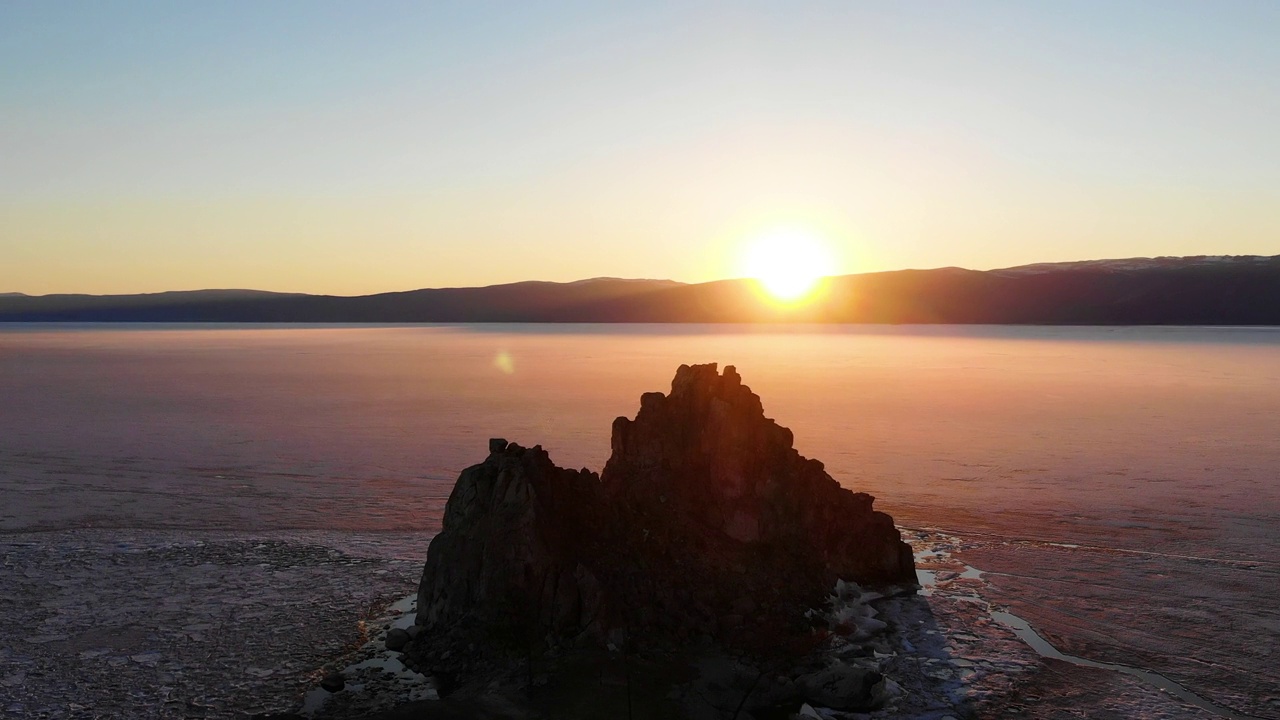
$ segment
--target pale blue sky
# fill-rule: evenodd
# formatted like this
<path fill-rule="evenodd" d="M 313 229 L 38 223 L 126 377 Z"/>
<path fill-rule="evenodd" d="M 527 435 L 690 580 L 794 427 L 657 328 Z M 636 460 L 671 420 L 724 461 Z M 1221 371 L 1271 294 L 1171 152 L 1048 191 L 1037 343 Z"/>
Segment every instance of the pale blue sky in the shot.
<path fill-rule="evenodd" d="M 0 10 L 0 292 L 120 292 L 228 286 L 341 293 L 607 275 L 699 281 L 734 275 L 742 244 L 775 226 L 804 227 L 833 244 L 841 272 L 950 265 L 985 268 L 1041 261 L 1162 254 L 1280 253 L 1280 2 L 576 3 L 6 2 Z"/>

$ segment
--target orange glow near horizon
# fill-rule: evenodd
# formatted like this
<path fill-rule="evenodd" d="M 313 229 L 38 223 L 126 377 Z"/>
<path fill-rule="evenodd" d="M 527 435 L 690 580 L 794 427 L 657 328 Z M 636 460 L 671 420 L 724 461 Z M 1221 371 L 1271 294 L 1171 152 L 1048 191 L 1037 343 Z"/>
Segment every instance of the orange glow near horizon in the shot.
<path fill-rule="evenodd" d="M 764 294 L 775 303 L 786 305 L 798 304 L 810 298 L 823 278 L 835 272 L 835 262 L 829 246 L 819 237 L 802 229 L 784 228 L 762 233 L 749 242 L 742 257 L 742 270 L 745 275 L 757 280 Z"/>

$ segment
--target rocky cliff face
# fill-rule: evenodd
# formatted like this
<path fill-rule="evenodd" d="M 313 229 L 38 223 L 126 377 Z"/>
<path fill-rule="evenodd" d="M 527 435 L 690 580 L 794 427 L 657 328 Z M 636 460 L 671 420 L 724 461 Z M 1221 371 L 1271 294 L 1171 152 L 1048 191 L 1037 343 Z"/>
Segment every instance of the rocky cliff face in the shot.
<path fill-rule="evenodd" d="M 777 642 L 778 633 L 804 634 L 805 609 L 819 606 L 839 578 L 866 584 L 914 583 L 914 560 L 888 515 L 872 510 L 873 497 L 841 488 L 818 461 L 804 458 L 792 446 L 792 432 L 764 416 L 762 404 L 730 365 L 721 375 L 713 365 L 680 366 L 669 394 L 645 393 L 636 419 L 618 418 L 613 425 L 611 457 L 602 474 L 558 468 L 540 447 L 526 448 L 501 440 L 492 440 L 488 459 L 463 471 L 447 505 L 442 532 L 431 543 L 419 591 L 418 620 L 432 637 L 476 637 L 495 628 L 555 643 L 644 641 L 657 644 L 715 640 L 726 645 Z"/>
<path fill-rule="evenodd" d="M 418 623 L 426 628 L 443 628 L 459 624 L 485 626 L 508 622 L 535 625 L 564 638 L 594 627 L 600 604 L 600 588 L 586 565 L 581 542 L 597 523 L 591 515 L 601 509 L 598 474 L 587 471 L 565 470 L 554 465 L 542 447 L 526 448 L 497 439 L 490 441 L 490 454 L 484 462 L 466 469 L 459 478 L 446 507 L 442 532 L 431 541 L 418 596 Z"/>

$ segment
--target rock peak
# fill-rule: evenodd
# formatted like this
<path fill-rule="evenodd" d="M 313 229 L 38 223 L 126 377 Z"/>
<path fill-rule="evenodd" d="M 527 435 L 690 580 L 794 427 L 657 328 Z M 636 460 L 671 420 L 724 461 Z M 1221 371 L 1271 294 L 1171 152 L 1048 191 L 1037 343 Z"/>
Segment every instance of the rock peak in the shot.
<path fill-rule="evenodd" d="M 747 387 L 742 384 L 742 379 L 733 365 L 727 365 L 722 375 L 717 372 L 718 363 L 695 365 L 680 365 L 672 381 L 671 392 L 668 397 L 681 401 L 691 400 L 696 401 L 710 397 L 714 397 L 730 402 L 736 400 L 752 405 L 760 405 L 760 399 Z"/>

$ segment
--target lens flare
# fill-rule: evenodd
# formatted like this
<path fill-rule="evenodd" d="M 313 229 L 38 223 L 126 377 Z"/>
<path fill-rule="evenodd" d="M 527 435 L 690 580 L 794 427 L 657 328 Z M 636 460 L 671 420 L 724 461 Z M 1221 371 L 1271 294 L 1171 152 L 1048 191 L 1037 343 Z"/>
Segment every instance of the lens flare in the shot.
<path fill-rule="evenodd" d="M 509 375 L 514 373 L 515 369 L 515 364 L 513 356 L 507 350 L 500 350 L 495 356 L 493 362 L 494 367 L 503 373 Z"/>

